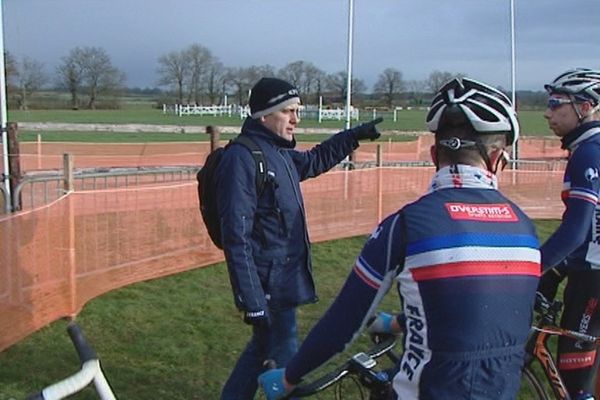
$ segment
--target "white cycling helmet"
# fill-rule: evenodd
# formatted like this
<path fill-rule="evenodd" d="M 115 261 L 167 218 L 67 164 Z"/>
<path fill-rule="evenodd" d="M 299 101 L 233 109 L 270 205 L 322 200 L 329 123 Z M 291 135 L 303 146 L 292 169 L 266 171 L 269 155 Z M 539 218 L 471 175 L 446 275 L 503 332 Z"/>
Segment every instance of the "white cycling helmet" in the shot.
<path fill-rule="evenodd" d="M 600 104 L 600 70 L 594 70 L 586 68 L 575 68 L 564 73 L 558 76 L 552 83 L 544 85 L 549 94 L 558 93 L 565 94 L 573 97 L 573 100 L 584 101 L 590 101 L 595 106 Z"/>
<path fill-rule="evenodd" d="M 500 91 L 490 86 L 468 78 L 455 78 L 444 85 L 438 92 L 432 101 L 430 109 L 426 119 L 427 126 L 430 131 L 435 133 L 440 127 L 440 122 L 446 110 L 451 107 L 458 107 L 470 122 L 474 130 L 480 134 L 507 133 L 507 145 L 513 145 L 519 138 L 519 126 L 516 113 L 509 98 Z"/>

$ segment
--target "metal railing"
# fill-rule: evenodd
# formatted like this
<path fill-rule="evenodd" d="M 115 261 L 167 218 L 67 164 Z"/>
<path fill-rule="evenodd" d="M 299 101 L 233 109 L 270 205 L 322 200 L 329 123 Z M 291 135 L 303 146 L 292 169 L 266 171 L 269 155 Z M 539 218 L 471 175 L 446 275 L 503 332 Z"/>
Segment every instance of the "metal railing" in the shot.
<path fill-rule="evenodd" d="M 24 176 L 13 192 L 13 204 L 18 206 L 17 210 L 31 209 L 47 204 L 60 198 L 70 190 L 78 191 L 123 188 L 134 186 L 183 182 L 194 180 L 199 169 L 199 166 L 169 166 L 167 167 L 102 168 L 96 168 L 76 170 L 69 174 L 65 174 L 64 170 L 45 172 L 29 173 Z"/>
<path fill-rule="evenodd" d="M 124 188 L 132 186 L 149 185 L 194 181 L 200 166 L 121 167 L 117 168 L 92 168 L 73 170 L 66 161 L 64 170 L 27 173 L 12 192 L 12 203 L 15 211 L 36 208 L 47 204 L 60 198 L 71 190 L 79 191 Z M 510 162 L 504 172 L 512 170 L 546 172 L 558 172 L 564 170 L 565 160 L 521 160 Z M 361 162 L 345 161 L 339 164 L 335 169 L 354 169 L 373 168 L 378 166 L 387 167 L 419 167 L 434 166 L 430 161 L 383 161 L 379 153 L 378 160 Z M 8 192 L 1 182 L 0 190 L 4 206 L 4 212 L 9 213 L 7 201 Z"/>

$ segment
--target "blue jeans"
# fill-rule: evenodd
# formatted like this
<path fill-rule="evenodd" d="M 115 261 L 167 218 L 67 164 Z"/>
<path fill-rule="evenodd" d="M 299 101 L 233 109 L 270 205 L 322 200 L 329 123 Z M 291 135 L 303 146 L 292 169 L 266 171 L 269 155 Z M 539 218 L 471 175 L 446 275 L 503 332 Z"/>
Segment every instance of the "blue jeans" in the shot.
<path fill-rule="evenodd" d="M 270 311 L 270 318 L 271 324 L 269 328 L 261 328 L 253 327 L 253 335 L 237 362 L 221 393 L 221 400 L 253 400 L 258 387 L 257 378 L 260 373 L 264 372 L 263 362 L 268 359 L 274 360 L 278 367 L 284 367 L 298 350 L 296 315 L 296 309 L 281 311 Z"/>

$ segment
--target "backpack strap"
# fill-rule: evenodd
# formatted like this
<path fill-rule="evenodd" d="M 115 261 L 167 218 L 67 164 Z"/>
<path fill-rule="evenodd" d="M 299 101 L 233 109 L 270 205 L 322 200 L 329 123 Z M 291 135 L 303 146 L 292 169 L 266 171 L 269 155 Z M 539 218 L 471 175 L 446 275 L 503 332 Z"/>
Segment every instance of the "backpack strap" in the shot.
<path fill-rule="evenodd" d="M 233 139 L 230 143 L 238 143 L 244 146 L 249 149 L 252 154 L 256 165 L 256 185 L 257 195 L 261 195 L 265 187 L 267 180 L 267 163 L 261 148 L 250 136 L 246 135 L 239 135 Z"/>

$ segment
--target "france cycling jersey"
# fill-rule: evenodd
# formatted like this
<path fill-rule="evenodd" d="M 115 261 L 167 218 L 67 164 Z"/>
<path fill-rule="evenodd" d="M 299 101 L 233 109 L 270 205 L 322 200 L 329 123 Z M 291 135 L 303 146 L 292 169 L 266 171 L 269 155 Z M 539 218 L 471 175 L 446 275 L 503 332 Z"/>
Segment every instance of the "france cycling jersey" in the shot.
<path fill-rule="evenodd" d="M 569 269 L 600 269 L 600 209 L 598 205 L 600 186 L 599 172 L 600 168 L 600 122 L 596 121 L 584 124 L 562 139 L 564 148 L 568 148 L 570 152 L 569 160 L 565 171 L 561 196 L 566 208 L 563 216 L 561 225 L 551 237 L 542 245 L 542 263 L 545 268 L 554 267 L 567 258 Z"/>
<path fill-rule="evenodd" d="M 495 399 L 512 398 L 518 389 L 525 342 L 530 328 L 532 305 L 540 271 L 538 244 L 534 226 L 521 210 L 497 191 L 495 177 L 483 170 L 463 165 L 455 165 L 440 170 L 435 176 L 429 193 L 384 220 L 370 236 L 359 256 L 342 290 L 330 308 L 304 341 L 298 354 L 286 368 L 286 377 L 292 383 L 297 383 L 301 377 L 347 346 L 362 328 L 393 284 L 397 282 L 405 316 L 404 351 L 394 382 L 394 388 L 401 398 L 446 398 Z"/>

